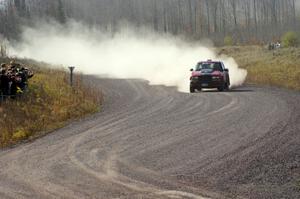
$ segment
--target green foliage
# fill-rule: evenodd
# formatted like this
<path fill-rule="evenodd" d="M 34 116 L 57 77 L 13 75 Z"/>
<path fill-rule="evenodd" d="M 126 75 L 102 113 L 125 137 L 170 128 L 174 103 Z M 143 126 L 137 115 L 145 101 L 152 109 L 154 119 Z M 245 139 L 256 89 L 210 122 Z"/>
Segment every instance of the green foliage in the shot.
<path fill-rule="evenodd" d="M 234 43 L 233 38 L 230 36 L 226 36 L 224 39 L 224 45 L 227 46 L 232 46 Z"/>
<path fill-rule="evenodd" d="M 283 47 L 284 46 L 285 47 L 295 47 L 299 45 L 300 39 L 299 41 L 299 36 L 296 32 L 290 31 L 286 33 L 282 36 Z"/>

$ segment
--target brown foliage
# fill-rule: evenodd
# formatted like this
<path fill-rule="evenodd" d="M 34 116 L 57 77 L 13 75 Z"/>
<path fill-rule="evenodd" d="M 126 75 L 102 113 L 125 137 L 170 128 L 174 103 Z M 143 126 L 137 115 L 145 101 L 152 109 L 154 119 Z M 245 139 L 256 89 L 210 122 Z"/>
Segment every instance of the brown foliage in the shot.
<path fill-rule="evenodd" d="M 282 87 L 296 90 L 300 90 L 300 48 L 283 48 L 272 51 L 270 51 L 265 48 L 258 46 L 241 46 L 239 47 L 230 47 L 222 49 L 222 53 L 232 56 L 238 63 L 240 67 L 247 69 L 248 73 L 247 82 L 256 84 L 274 86 Z"/>
<path fill-rule="evenodd" d="M 98 112 L 102 98 L 101 92 L 97 90 L 92 90 L 89 85 L 83 83 L 81 75 L 76 75 L 75 80 L 76 80 L 73 89 L 69 84 L 68 73 L 60 69 L 52 69 L 40 67 L 38 63 L 33 63 L 36 74 L 29 82 L 29 89 L 24 95 L 12 100 L 13 99 L 7 100 L 0 105 L 0 146 L 3 147 L 40 134 L 40 132 L 46 132 L 63 126 L 68 121 L 85 116 L 87 114 Z M 25 62 L 32 62 L 28 60 L 22 60 Z"/>

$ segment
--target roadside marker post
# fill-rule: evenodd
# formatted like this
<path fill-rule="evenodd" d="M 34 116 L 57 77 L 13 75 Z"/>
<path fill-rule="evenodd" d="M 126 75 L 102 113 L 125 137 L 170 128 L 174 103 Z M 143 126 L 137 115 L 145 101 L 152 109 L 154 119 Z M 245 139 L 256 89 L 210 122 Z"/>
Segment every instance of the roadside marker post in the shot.
<path fill-rule="evenodd" d="M 68 67 L 70 71 L 70 84 L 72 88 L 73 86 L 73 73 L 75 69 L 75 67 L 73 66 L 69 66 L 71 67 Z"/>

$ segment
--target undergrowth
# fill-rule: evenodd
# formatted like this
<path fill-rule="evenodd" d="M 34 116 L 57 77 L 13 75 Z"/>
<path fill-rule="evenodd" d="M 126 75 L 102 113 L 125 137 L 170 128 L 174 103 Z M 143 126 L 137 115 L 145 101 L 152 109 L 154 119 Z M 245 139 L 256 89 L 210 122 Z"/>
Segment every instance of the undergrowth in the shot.
<path fill-rule="evenodd" d="M 300 90 L 300 48 L 282 48 L 274 51 L 270 51 L 263 47 L 255 46 L 240 46 L 238 47 L 226 47 L 222 48 L 221 52 L 228 55 L 233 57 L 237 62 L 240 67 L 247 69 L 248 73 L 247 79 L 247 83 L 252 83 L 261 85 L 265 85 L 281 87 L 287 88 L 289 89 Z"/>
<path fill-rule="evenodd" d="M 98 112 L 100 107 L 102 96 L 100 91 L 91 88 L 91 85 L 84 84 L 81 75 L 76 75 L 73 88 L 69 85 L 69 74 L 62 69 L 51 69 L 44 63 L 40 63 L 29 60 L 19 60 L 19 62 L 27 64 L 35 73 L 34 77 L 29 80 L 29 88 L 24 94 L 16 99 L 7 100 L 1 103 L 0 108 L 0 147 L 4 147 L 18 142 L 61 127 L 65 125 L 68 121 L 82 117 L 88 114 Z M 0 60 L 2 63 L 8 60 Z"/>

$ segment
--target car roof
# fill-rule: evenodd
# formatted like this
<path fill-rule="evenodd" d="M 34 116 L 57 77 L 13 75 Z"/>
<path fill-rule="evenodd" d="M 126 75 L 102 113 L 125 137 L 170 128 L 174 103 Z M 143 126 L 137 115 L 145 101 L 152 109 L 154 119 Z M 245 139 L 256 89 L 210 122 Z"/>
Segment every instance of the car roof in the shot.
<path fill-rule="evenodd" d="M 205 61 L 201 61 L 198 63 L 223 63 L 220 61 L 216 61 L 209 60 Z"/>

